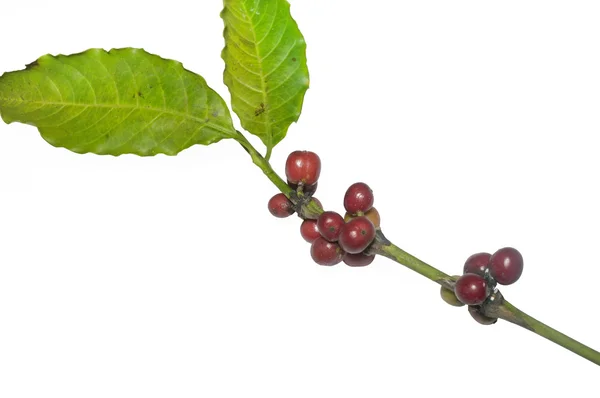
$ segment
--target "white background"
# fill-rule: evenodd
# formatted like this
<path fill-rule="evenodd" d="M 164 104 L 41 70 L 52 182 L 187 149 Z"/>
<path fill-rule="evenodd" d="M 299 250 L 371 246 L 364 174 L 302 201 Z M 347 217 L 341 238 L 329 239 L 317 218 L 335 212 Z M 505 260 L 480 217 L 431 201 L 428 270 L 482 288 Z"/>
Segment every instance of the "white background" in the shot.
<path fill-rule="evenodd" d="M 381 258 L 365 269 L 319 267 L 311 262 L 308 245 L 299 237 L 297 217 L 279 220 L 270 216 L 265 205 L 275 189 L 237 144 L 225 141 L 210 147 L 194 147 L 175 157 L 158 156 L 154 158 L 82 156 L 49 146 L 31 126 L 1 124 L 0 129 L 0 397 L 287 397 L 548 396 L 597 397 L 599 367 L 535 335 L 503 321 L 489 328 L 476 324 L 463 309 L 450 308 L 439 299 L 437 285 L 393 262 Z M 513 245 L 523 253 L 526 266 L 521 281 L 503 290 L 508 299 L 528 313 L 600 350 L 598 301 L 600 218 L 598 135 L 600 127 L 600 5 L 595 1 L 352 1 L 294 0 L 291 9 L 307 40 L 311 82 L 302 117 L 275 151 L 272 164 L 280 172 L 289 151 L 307 148 L 321 154 L 323 167 L 318 196 L 328 209 L 342 211 L 342 195 L 350 182 L 365 181 L 373 187 L 384 230 L 396 244 L 449 273 L 458 273 L 469 254 Z M 3 2 L 0 29 L 0 71 L 16 70 L 46 53 L 75 53 L 91 47 L 138 47 L 183 62 L 187 68 L 203 75 L 216 91 L 230 98 L 222 80 L 220 2 L 171 0 L 167 2 L 31 0 Z"/>

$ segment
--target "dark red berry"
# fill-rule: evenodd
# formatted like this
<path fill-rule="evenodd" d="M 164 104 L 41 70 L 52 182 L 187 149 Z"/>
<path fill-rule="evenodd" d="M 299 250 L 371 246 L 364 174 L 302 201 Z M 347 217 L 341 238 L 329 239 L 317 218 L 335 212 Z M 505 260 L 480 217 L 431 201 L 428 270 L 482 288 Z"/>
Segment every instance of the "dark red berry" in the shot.
<path fill-rule="evenodd" d="M 373 192 L 367 184 L 360 182 L 350 185 L 344 196 L 344 206 L 347 212 L 352 214 L 365 213 L 372 208 L 374 201 Z"/>
<path fill-rule="evenodd" d="M 318 237 L 312 244 L 311 249 L 311 257 L 316 263 L 320 265 L 331 266 L 337 264 L 341 262 L 344 255 L 344 253 L 340 246 L 336 243 L 330 242 L 322 237 Z"/>
<path fill-rule="evenodd" d="M 316 220 L 304 220 L 301 225 L 300 230 L 302 236 L 304 240 L 312 244 L 317 238 L 321 237 L 318 229 Z"/>
<path fill-rule="evenodd" d="M 329 241 L 334 242 L 338 240 L 340 234 L 341 228 L 344 224 L 344 220 L 341 215 L 335 212 L 330 211 L 326 211 L 318 217 L 317 222 L 318 229 L 321 235 L 322 236 Z"/>
<path fill-rule="evenodd" d="M 339 238 L 339 242 L 342 248 L 347 252 L 352 254 L 361 253 L 371 244 L 375 237 L 375 228 L 372 222 L 367 218 L 363 216 L 353 218 L 353 219 L 346 223 L 342 226 Z"/>
<path fill-rule="evenodd" d="M 509 285 L 514 283 L 519 279 L 522 274 L 524 265 L 522 256 L 518 250 L 510 247 L 505 247 L 495 252 L 491 257 L 489 268 L 491 276 L 500 284 L 505 285 Z"/>
<path fill-rule="evenodd" d="M 302 187 L 303 191 L 304 196 L 312 196 L 316 191 L 318 186 L 318 182 L 313 183 L 315 184 L 309 185 L 304 185 L 304 183 Z M 288 185 L 295 191 L 297 191 L 299 187 L 299 184 L 294 184 L 288 181 Z"/>
<path fill-rule="evenodd" d="M 294 207 L 292 203 L 283 193 L 280 193 L 275 195 L 269 200 L 268 204 L 268 208 L 272 215 L 279 218 L 284 218 L 289 216 L 295 212 Z"/>
<path fill-rule="evenodd" d="M 343 259 L 344 263 L 349 266 L 356 267 L 366 266 L 372 263 L 376 255 L 368 255 L 361 253 L 355 254 L 347 253 Z"/>
<path fill-rule="evenodd" d="M 470 306 L 469 305 L 468 310 L 470 314 L 473 318 L 475 320 L 479 323 L 483 325 L 491 325 L 496 323 L 498 319 L 489 317 L 481 313 L 479 307 L 475 306 Z"/>
<path fill-rule="evenodd" d="M 316 183 L 320 175 L 321 163 L 320 158 L 315 153 L 308 151 L 294 151 L 287 158 L 285 170 L 288 182 L 292 184 L 297 184 L 302 183 L 308 186 Z"/>
<path fill-rule="evenodd" d="M 463 268 L 463 273 L 471 273 L 479 275 L 484 276 L 485 272 L 488 268 L 491 256 L 491 254 L 482 252 L 483 253 L 477 253 L 470 256 L 466 261 Z"/>
<path fill-rule="evenodd" d="M 463 275 L 456 281 L 455 288 L 455 293 L 458 299 L 463 303 L 469 305 L 478 305 L 484 302 L 490 293 L 485 278 L 479 275 L 468 273 Z"/>

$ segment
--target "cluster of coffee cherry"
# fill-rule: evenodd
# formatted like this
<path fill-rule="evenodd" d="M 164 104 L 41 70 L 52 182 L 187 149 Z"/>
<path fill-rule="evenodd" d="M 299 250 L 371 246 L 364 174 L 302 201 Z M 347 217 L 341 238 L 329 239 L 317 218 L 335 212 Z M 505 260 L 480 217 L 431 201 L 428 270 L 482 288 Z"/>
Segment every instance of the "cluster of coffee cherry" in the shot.
<path fill-rule="evenodd" d="M 350 186 L 344 195 L 344 205 L 346 212 L 344 217 L 333 211 L 324 211 L 316 220 L 310 219 L 304 219 L 300 227 L 300 232 L 305 241 L 311 243 L 311 257 L 317 264 L 331 266 L 343 261 L 350 266 L 365 266 L 371 264 L 375 256 L 368 253 L 368 248 L 375 239 L 376 231 L 380 225 L 380 217 L 378 211 L 373 207 L 374 199 L 373 192 L 367 184 L 359 182 Z M 297 194 L 300 202 L 306 202 L 311 199 L 321 205 L 319 201 L 312 196 L 316 191 L 321 168 L 320 158 L 315 153 L 308 151 L 294 151 L 287 158 L 285 169 L 288 184 Z M 298 210 L 294 203 L 283 194 L 279 192 L 269 200 L 268 207 L 272 215 L 279 218 L 288 217 Z"/>
<path fill-rule="evenodd" d="M 456 306 L 468 305 L 469 312 L 478 323 L 487 325 L 495 323 L 498 319 L 488 317 L 481 313 L 481 305 L 492 296 L 496 288 L 496 284 L 507 285 L 513 284 L 521 277 L 523 270 L 523 257 L 519 251 L 509 246 L 496 251 L 493 255 L 488 253 L 475 253 L 467 259 L 463 268 L 463 275 L 454 277 L 455 281 L 454 291 L 442 287 L 440 292 L 443 299 L 449 304 Z"/>

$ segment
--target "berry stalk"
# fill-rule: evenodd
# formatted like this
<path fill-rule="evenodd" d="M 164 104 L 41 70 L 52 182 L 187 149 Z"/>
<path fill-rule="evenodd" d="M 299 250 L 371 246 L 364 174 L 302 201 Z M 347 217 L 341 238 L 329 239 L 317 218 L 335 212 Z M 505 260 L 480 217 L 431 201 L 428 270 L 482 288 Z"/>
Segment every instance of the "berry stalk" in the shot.
<path fill-rule="evenodd" d="M 328 225 L 326 234 L 330 240 L 319 237 L 318 221 L 314 222 L 324 211 L 319 202 L 310 196 L 302 197 L 302 190 L 295 190 L 274 171 L 268 160 L 261 155 L 238 130 L 237 140 L 251 157 L 253 161 L 293 205 L 306 224 L 301 229 L 302 236 L 308 242 L 312 242 L 311 254 L 316 262 L 322 265 L 333 265 L 341 262 L 344 256 L 353 256 L 343 260 L 350 266 L 364 266 L 370 264 L 376 255 L 384 256 L 420 274 L 442 286 L 444 300 L 458 306 L 469 303 L 469 312 L 481 324 L 491 325 L 499 318 L 527 329 L 600 366 L 600 353 L 539 321 L 520 310 L 506 300 L 495 286 L 492 293 L 486 282 L 491 275 L 498 283 L 506 285 L 514 283 L 520 276 L 522 271 L 522 258 L 518 252 L 511 248 L 502 248 L 492 256 L 486 253 L 478 253 L 470 257 L 465 265 L 465 275 L 460 278 L 448 275 L 396 246 L 385 237 L 379 227 L 379 216 L 377 212 L 376 223 L 367 216 L 373 203 L 370 191 L 366 185 L 355 184 L 348 191 L 344 202 L 346 210 L 359 216 L 348 215 L 341 230 L 337 228 L 341 222 L 339 215 L 321 219 L 321 224 Z M 331 241 L 337 241 L 338 235 L 343 241 L 345 229 L 352 243 L 361 246 L 356 248 L 348 243 L 342 245 L 346 253 L 341 252 L 338 244 Z M 356 221 L 375 228 L 374 240 L 369 238 L 370 228 L 352 228 Z M 467 290 L 462 295 L 460 289 L 456 290 L 456 283 L 460 279 L 465 283 Z M 370 244 L 363 253 L 360 240 L 361 235 L 366 236 L 365 240 Z M 477 289 L 484 289 L 483 296 L 477 295 Z M 301 171 L 303 166 L 300 161 L 295 167 Z M 303 182 L 316 184 L 317 173 L 315 181 L 309 180 Z M 280 216 L 279 209 L 273 215 Z M 469 277 L 472 281 L 463 279 Z M 362 233 L 355 233 L 354 229 Z"/>

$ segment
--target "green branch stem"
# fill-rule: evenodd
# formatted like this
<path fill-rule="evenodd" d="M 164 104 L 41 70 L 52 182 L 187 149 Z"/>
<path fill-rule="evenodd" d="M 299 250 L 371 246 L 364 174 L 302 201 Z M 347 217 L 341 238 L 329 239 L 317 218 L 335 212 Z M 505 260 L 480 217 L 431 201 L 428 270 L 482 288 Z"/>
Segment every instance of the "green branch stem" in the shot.
<path fill-rule="evenodd" d="M 481 307 L 481 313 L 492 318 L 499 318 L 529 330 L 553 342 L 600 366 L 600 352 L 589 347 L 554 329 L 520 310 L 504 298 L 498 290 L 492 296 L 493 300 L 487 300 Z M 452 277 L 426 263 L 403 250 L 387 240 L 379 231 L 370 253 L 381 255 L 401 264 L 435 282 L 453 291 L 454 283 Z"/>
<path fill-rule="evenodd" d="M 500 292 L 496 291 L 485 303 L 481 305 L 480 310 L 483 314 L 489 317 L 502 319 L 522 327 L 547 339 L 600 366 L 600 352 L 589 347 L 554 329 L 523 312 L 504 299 Z M 370 254 L 384 256 L 416 272 L 448 289 L 454 290 L 454 281 L 452 277 L 403 250 L 392 243 L 378 230 L 376 239 L 369 250 Z M 302 217 L 315 218 L 324 211 L 313 201 L 303 202 L 281 177 L 273 170 L 268 160 L 259 153 L 243 135 L 238 131 L 238 141 L 250 155 L 253 161 L 275 185 L 278 189 L 297 205 L 301 204 Z"/>
<path fill-rule="evenodd" d="M 236 139 L 251 157 L 254 164 L 259 167 L 271 182 L 283 193 L 289 198 L 291 198 L 293 191 L 289 186 L 286 181 L 281 178 L 272 168 L 268 160 L 260 154 L 241 132 L 237 131 Z"/>

